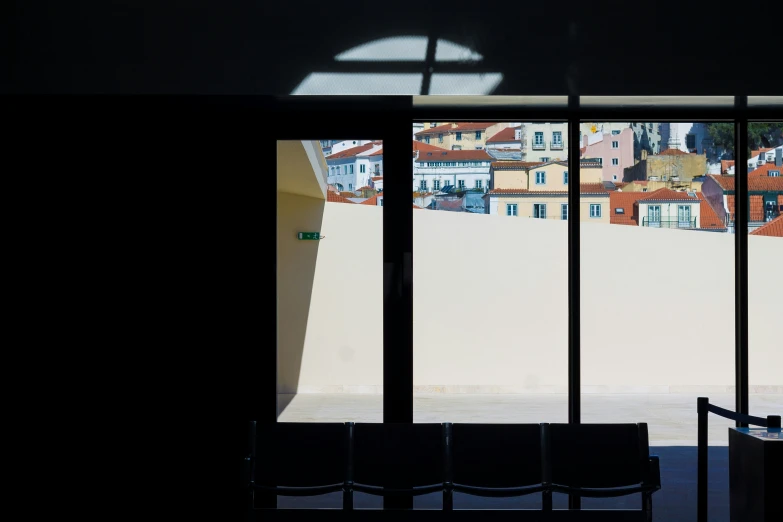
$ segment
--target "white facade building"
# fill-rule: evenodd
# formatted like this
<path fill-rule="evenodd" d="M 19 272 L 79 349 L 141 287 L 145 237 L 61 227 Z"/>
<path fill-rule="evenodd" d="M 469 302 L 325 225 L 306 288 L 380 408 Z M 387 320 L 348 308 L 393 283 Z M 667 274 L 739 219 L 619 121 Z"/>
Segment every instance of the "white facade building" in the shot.
<path fill-rule="evenodd" d="M 662 128 L 661 138 L 666 148 L 676 148 L 684 152 L 695 152 L 699 154 L 703 154 L 707 148 L 708 152 L 713 148 L 713 141 L 708 132 L 707 127 L 704 123 L 671 123 Z"/>
<path fill-rule="evenodd" d="M 374 142 L 371 140 L 346 140 L 340 141 L 330 140 L 335 141 L 331 146 L 329 156 L 348 150 L 352 148 L 358 147 Z"/>
<path fill-rule="evenodd" d="M 662 146 L 662 133 L 665 126 L 668 132 L 668 123 L 638 122 L 606 122 L 596 123 L 584 122 L 580 124 L 580 143 L 583 143 L 583 136 L 587 135 L 596 134 L 600 135 L 604 133 L 616 135 L 626 128 L 631 128 L 636 136 L 636 140 L 639 145 L 638 150 L 633 151 L 635 159 L 640 159 L 642 146 L 646 144 L 650 149 L 649 153 L 654 154 L 658 154 L 665 149 L 665 140 Z"/>
<path fill-rule="evenodd" d="M 568 124 L 564 122 L 555 123 L 543 122 L 536 122 L 523 124 L 524 131 L 522 138 L 523 160 L 530 162 L 539 162 L 558 161 L 567 159 L 568 153 Z"/>
<path fill-rule="evenodd" d="M 414 168 L 413 191 L 437 191 L 448 185 L 453 185 L 460 189 L 476 189 L 487 190 L 490 178 L 489 169 L 493 159 L 485 150 L 448 150 L 432 151 L 420 150 L 414 161 Z"/>
<path fill-rule="evenodd" d="M 328 169 L 327 176 L 328 184 L 334 185 L 341 191 L 348 191 L 353 192 L 365 186 L 371 186 L 371 177 L 383 176 L 383 157 L 382 142 L 369 142 L 365 144 L 338 152 L 333 152 L 326 160 Z"/>

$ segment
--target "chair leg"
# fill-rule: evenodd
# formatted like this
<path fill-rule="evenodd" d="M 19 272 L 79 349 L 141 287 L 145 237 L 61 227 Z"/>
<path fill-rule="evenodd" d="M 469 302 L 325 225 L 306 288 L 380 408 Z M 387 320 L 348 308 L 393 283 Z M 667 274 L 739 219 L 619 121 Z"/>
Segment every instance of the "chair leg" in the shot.
<path fill-rule="evenodd" d="M 552 511 L 552 492 L 550 491 L 544 491 L 542 494 L 542 505 L 543 511 Z"/>
<path fill-rule="evenodd" d="M 353 491 L 351 490 L 345 491 L 344 489 L 343 494 L 343 510 L 353 510 Z"/>
<path fill-rule="evenodd" d="M 649 493 L 642 493 L 642 508 L 645 513 L 646 519 L 647 522 L 652 522 L 652 495 Z"/>
<path fill-rule="evenodd" d="M 443 495 L 443 510 L 448 511 L 453 511 L 453 492 L 449 490 L 444 490 Z"/>

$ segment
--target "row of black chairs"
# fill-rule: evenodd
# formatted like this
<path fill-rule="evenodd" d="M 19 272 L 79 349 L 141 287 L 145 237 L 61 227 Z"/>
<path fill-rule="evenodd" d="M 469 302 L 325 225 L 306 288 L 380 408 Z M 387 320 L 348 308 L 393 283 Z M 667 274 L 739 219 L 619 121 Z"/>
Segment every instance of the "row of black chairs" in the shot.
<path fill-rule="evenodd" d="M 642 502 L 639 510 L 633 510 L 638 520 L 652 520 L 652 494 L 661 488 L 658 456 L 649 456 L 647 424 L 513 424 L 273 423 L 265 424 L 252 422 L 250 428 L 250 454 L 246 460 L 251 512 L 265 509 L 255 500 L 260 496 L 310 496 L 342 491 L 344 510 L 353 510 L 353 492 L 360 492 L 385 498 L 410 497 L 439 492 L 443 494 L 443 511 L 453 511 L 453 492 L 489 497 L 515 497 L 537 493 L 542 495 L 542 511 L 552 511 L 552 493 L 562 493 L 577 497 L 614 497 L 641 493 Z"/>

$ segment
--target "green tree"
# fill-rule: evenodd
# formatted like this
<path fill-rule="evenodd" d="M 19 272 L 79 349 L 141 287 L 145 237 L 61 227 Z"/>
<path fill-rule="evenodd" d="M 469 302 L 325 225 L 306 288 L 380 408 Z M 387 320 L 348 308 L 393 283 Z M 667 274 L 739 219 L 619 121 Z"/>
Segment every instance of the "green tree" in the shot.
<path fill-rule="evenodd" d="M 777 122 L 750 122 L 748 125 L 748 155 L 751 150 L 770 146 L 777 132 L 778 134 L 783 123 Z M 730 153 L 734 157 L 734 123 L 706 123 L 707 129 L 710 136 L 713 140 L 716 147 L 721 147 Z"/>

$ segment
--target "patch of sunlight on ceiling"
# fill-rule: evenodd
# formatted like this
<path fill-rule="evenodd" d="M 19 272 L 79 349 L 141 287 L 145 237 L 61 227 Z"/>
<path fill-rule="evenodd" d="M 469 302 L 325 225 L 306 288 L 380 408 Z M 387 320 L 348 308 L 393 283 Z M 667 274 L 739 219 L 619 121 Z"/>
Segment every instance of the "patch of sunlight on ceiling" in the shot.
<path fill-rule="evenodd" d="M 379 39 L 366 43 L 343 52 L 334 57 L 336 61 L 369 61 L 373 62 L 382 61 L 424 61 L 426 57 L 427 37 L 404 36 Z"/>
<path fill-rule="evenodd" d="M 370 73 L 311 73 L 304 80 L 291 94 L 296 95 L 328 95 L 332 94 L 347 95 L 405 95 L 416 94 L 420 92 L 424 74 Z"/>
<path fill-rule="evenodd" d="M 447 40 L 438 39 L 436 46 L 435 61 L 437 62 L 454 61 L 479 61 L 483 59 L 483 56 L 464 46 L 456 44 Z"/>
<path fill-rule="evenodd" d="M 501 73 L 473 73 L 465 74 L 457 73 L 453 74 L 435 73 L 432 76 L 429 95 L 482 95 L 487 94 L 493 91 L 504 77 Z"/>

